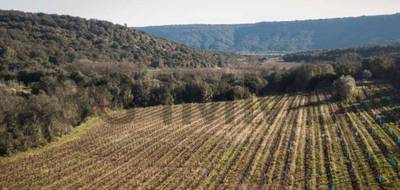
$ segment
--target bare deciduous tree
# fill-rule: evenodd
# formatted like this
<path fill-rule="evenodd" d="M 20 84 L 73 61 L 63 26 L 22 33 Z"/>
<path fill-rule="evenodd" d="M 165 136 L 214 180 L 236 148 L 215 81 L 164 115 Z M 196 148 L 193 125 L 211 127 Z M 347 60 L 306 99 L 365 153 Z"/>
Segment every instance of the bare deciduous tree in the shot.
<path fill-rule="evenodd" d="M 348 75 L 346 76 L 342 76 L 337 80 L 334 82 L 334 86 L 336 90 L 337 95 L 341 100 L 345 100 L 352 97 L 356 89 L 356 84 L 355 80 L 352 76 Z"/>

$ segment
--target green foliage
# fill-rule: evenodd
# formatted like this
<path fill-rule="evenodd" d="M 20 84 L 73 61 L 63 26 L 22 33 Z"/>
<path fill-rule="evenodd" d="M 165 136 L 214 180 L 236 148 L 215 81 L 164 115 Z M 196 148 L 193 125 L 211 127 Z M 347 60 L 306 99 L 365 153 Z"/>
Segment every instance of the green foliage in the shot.
<path fill-rule="evenodd" d="M 211 100 L 213 96 L 213 89 L 206 83 L 198 81 L 192 81 L 186 85 L 182 96 L 185 102 L 207 102 Z"/>
<path fill-rule="evenodd" d="M 28 148 L 42 145 L 50 141 L 55 137 L 59 136 L 67 132 L 67 128 L 63 124 L 64 120 L 62 107 L 60 102 L 57 98 L 44 95 L 32 96 L 27 99 L 11 96 L 4 95 L 1 97 L 5 97 L 12 102 L 8 102 L 2 101 L 3 106 L 8 108 L 5 110 L 1 110 L 2 116 L 1 125 L 5 128 L 5 132 L 1 133 L 1 139 L 4 139 L 1 146 L 3 147 L 3 154 L 10 154 L 18 150 L 27 150 Z"/>
<path fill-rule="evenodd" d="M 151 102 L 157 105 L 171 105 L 175 102 L 172 90 L 170 86 L 165 85 L 158 88 L 152 89 L 150 94 L 151 94 L 150 102 Z"/>
<path fill-rule="evenodd" d="M 128 62 L 136 64 L 143 64 L 149 66 L 159 62 L 156 67 L 166 66 L 169 67 L 203 67 L 220 66 L 222 60 L 228 64 L 228 54 L 220 53 L 203 53 L 191 48 L 148 35 L 144 33 L 129 29 L 120 25 L 115 25 L 106 21 L 90 20 L 75 17 L 67 16 L 50 15 L 41 13 L 37 14 L 26 13 L 15 11 L 0 11 L 0 61 L 6 64 L 36 64 L 47 65 L 51 64 L 56 65 L 74 62 L 80 59 L 87 59 L 99 61 L 118 62 Z"/>
<path fill-rule="evenodd" d="M 112 109 L 191 102 L 206 102 L 214 100 L 219 78 L 211 76 L 206 72 L 197 72 L 181 73 L 178 69 L 174 73 L 156 74 L 148 72 L 148 67 L 188 67 L 192 68 L 222 66 L 238 57 L 223 53 L 207 53 L 183 46 L 108 22 L 82 19 L 77 17 L 25 13 L 14 11 L 0 11 L 0 155 L 8 155 L 16 152 L 43 145 L 70 131 L 71 127 L 78 125 L 90 116 Z M 235 89 L 231 95 L 234 99 L 248 96 L 250 88 L 253 93 L 258 93 L 268 83 L 258 78 L 252 77 L 246 81 L 243 87 L 237 87 L 232 83 L 227 83 L 228 89 Z"/>

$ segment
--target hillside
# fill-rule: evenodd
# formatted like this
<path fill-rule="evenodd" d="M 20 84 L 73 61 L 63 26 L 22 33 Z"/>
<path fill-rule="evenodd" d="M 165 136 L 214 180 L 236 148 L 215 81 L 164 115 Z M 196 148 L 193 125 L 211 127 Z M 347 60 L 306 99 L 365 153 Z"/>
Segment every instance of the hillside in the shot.
<path fill-rule="evenodd" d="M 55 140 L 59 137 L 68 133 L 91 116 L 113 109 L 117 109 L 164 104 L 170 104 L 195 101 L 209 101 L 215 96 L 220 95 L 219 98 L 225 98 L 225 92 L 233 91 L 233 86 L 225 85 L 223 89 L 211 91 L 208 83 L 217 86 L 218 78 L 212 78 L 200 72 L 182 73 L 177 69 L 218 69 L 228 64 L 232 64 L 241 57 L 229 54 L 217 52 L 205 52 L 150 35 L 105 21 L 89 20 L 63 15 L 52 15 L 40 13 L 27 13 L 16 11 L 0 11 L 0 156 L 9 155 L 35 147 L 39 147 Z M 150 73 L 149 70 L 160 71 L 167 68 L 176 71 L 160 76 Z"/>
<path fill-rule="evenodd" d="M 400 157 L 400 131 L 398 127 L 399 102 L 395 100 L 396 94 L 390 85 L 366 83 L 359 88 L 360 92 L 358 100 L 345 105 L 332 100 L 332 94 L 328 91 L 270 96 L 239 101 L 199 104 L 191 104 L 134 109 L 122 112 L 116 112 L 88 125 L 85 132 L 78 133 L 62 142 L 54 144 L 42 149 L 0 160 L 0 188 L 5 189 L 148 189 L 399 189 L 400 185 L 398 164 Z"/>
<path fill-rule="evenodd" d="M 265 22 L 253 24 L 225 25 L 195 25 L 161 26 L 138 28 L 140 30 L 168 39 L 197 48 L 238 52 L 288 51 L 297 51 L 344 48 L 374 44 L 382 44 L 396 42 L 400 42 L 400 14 L 392 14 L 394 15 L 368 16 L 349 18 L 326 19 L 316 20 L 295 21 L 275 22 Z"/>
<path fill-rule="evenodd" d="M 18 67 L 24 64 L 61 64 L 73 62 L 80 59 L 86 59 L 104 62 L 128 62 L 136 64 L 142 64 L 155 67 L 213 67 L 223 65 L 228 57 L 228 55 L 221 53 L 210 53 L 202 52 L 186 46 L 181 45 L 134 30 L 128 28 L 120 25 L 116 25 L 109 22 L 96 20 L 87 20 L 76 17 L 44 14 L 40 13 L 34 14 L 15 11 L 4 11 L 0 10 L 0 60 L 3 64 L 8 63 Z"/>

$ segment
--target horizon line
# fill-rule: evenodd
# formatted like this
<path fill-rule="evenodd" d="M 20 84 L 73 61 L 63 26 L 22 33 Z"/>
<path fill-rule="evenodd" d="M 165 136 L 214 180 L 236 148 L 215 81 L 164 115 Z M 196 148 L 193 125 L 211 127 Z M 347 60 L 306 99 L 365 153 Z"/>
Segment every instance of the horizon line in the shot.
<path fill-rule="evenodd" d="M 96 20 L 109 22 L 113 24 L 122 25 L 126 25 L 131 28 L 146 28 L 157 27 L 190 26 L 225 26 L 244 25 L 248 25 L 264 23 L 275 23 L 296 22 L 317 21 L 324 20 L 347 19 L 352 19 L 366 17 L 389 16 L 400 14 L 400 11 L 389 13 L 383 13 L 367 15 L 364 14 L 362 15 L 335 17 L 313 18 L 296 19 L 278 20 L 269 20 L 249 22 L 243 22 L 221 23 L 171 23 L 150 25 L 134 26 L 130 26 L 125 23 L 121 23 L 109 20 L 96 18 L 92 18 L 62 13 L 56 13 L 39 11 L 37 12 L 20 10 L 18 9 L 1 9 L 0 7 L 0 11 L 13 11 L 34 14 L 39 14 L 41 13 L 51 15 L 68 16 L 80 18 L 88 20 Z"/>

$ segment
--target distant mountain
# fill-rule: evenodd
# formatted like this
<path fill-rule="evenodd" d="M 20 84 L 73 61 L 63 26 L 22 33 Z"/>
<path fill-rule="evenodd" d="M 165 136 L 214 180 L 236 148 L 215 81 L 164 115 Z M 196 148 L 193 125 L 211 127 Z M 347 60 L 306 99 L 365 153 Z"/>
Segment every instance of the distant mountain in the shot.
<path fill-rule="evenodd" d="M 129 62 L 135 64 L 142 64 L 155 67 L 163 66 L 168 67 L 209 67 L 222 65 L 229 56 L 225 53 L 209 52 L 205 52 L 183 45 L 179 44 L 119 25 L 113 24 L 109 22 L 96 20 L 88 20 L 76 17 L 45 14 L 41 13 L 27 13 L 16 11 L 6 11 L 0 10 L 0 61 L 2 64 L 7 63 L 21 66 L 22 63 L 29 64 L 35 63 L 44 64 L 53 64 L 57 65 L 74 61 L 80 59 L 87 59 L 96 61 L 117 62 Z"/>
<path fill-rule="evenodd" d="M 227 51 L 240 52 L 287 51 L 298 51 L 328 49 L 345 48 L 377 44 L 400 42 L 400 14 L 394 14 L 392 15 L 370 16 L 330 19 L 296 21 L 274 22 L 265 22 L 253 24 L 225 25 L 187 25 L 165 26 L 158 26 L 138 28 L 139 30 L 197 48 Z"/>

